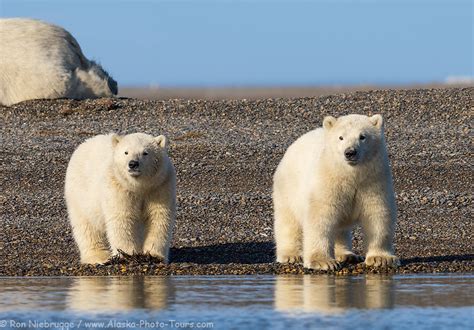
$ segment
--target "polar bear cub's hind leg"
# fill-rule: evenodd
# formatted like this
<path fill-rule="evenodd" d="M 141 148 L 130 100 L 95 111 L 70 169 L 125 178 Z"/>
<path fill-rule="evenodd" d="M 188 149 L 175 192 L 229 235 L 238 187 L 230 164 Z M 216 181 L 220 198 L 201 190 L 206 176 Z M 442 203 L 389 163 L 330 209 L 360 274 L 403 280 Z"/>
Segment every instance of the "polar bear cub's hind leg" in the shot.
<path fill-rule="evenodd" d="M 86 218 L 77 211 L 70 207 L 69 214 L 72 226 L 73 235 L 78 245 L 80 255 L 81 263 L 94 264 L 101 264 L 106 262 L 111 256 L 109 247 L 106 236 L 104 231 L 94 227 Z"/>
<path fill-rule="evenodd" d="M 276 247 L 277 262 L 284 263 L 302 263 L 302 230 L 301 225 L 297 220 L 290 208 L 285 203 L 285 199 L 279 195 L 277 189 L 274 193 L 274 228 Z"/>
<path fill-rule="evenodd" d="M 365 260 L 363 257 L 352 252 L 352 227 L 345 227 L 347 228 L 342 228 L 336 231 L 335 242 L 335 256 L 337 261 L 341 263 L 356 264 Z"/>

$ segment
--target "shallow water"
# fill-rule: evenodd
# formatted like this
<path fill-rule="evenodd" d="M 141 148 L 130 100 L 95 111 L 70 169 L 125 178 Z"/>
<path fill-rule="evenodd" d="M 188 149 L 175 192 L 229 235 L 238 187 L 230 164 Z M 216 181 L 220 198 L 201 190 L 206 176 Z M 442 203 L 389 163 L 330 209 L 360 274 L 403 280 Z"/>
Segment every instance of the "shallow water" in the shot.
<path fill-rule="evenodd" d="M 357 329 L 373 328 L 388 329 L 392 328 L 421 329 L 471 329 L 474 322 L 474 274 L 457 275 L 424 275 L 339 277 L 306 275 L 302 276 L 191 276 L 156 277 L 92 277 L 50 278 L 0 278 L 0 328 L 52 329 L 103 328 L 113 329 L 134 328 L 226 328 L 261 328 L 284 329 L 288 328 Z"/>

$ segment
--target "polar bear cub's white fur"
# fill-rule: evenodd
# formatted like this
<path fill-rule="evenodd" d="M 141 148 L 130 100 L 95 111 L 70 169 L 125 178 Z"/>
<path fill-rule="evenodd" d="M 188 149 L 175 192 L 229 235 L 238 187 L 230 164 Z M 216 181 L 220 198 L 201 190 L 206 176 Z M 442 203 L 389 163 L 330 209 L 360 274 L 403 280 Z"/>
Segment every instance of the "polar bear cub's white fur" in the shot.
<path fill-rule="evenodd" d="M 65 198 L 74 237 L 79 247 L 82 263 L 103 263 L 121 250 L 128 254 L 139 253 L 148 253 L 167 262 L 170 243 L 175 222 L 176 204 L 175 184 L 176 180 L 175 170 L 167 154 L 166 139 L 163 135 L 156 137 L 141 133 L 122 136 L 113 134 L 96 136 L 81 144 L 73 153 L 67 169 L 65 184 Z"/>
<path fill-rule="evenodd" d="M 273 191 L 276 250 L 277 262 L 296 262 L 302 258 L 306 268 L 332 270 L 339 268 L 341 262 L 356 262 L 362 259 L 351 251 L 352 242 L 351 231 L 354 223 L 361 223 L 364 233 L 367 253 L 365 261 L 366 265 L 383 266 L 398 266 L 399 260 L 393 254 L 393 238 L 396 219 L 396 207 L 391 174 L 384 137 L 382 116 L 347 115 L 337 119 L 329 116 L 324 119 L 323 126 L 302 136 L 288 148 L 274 175 Z"/>
<path fill-rule="evenodd" d="M 20 18 L 0 19 L 0 104 L 11 105 L 23 101 L 33 99 L 69 98 L 80 99 L 102 97 L 109 97 L 117 94 L 117 84 L 100 65 L 88 60 L 83 54 L 79 45 L 73 36 L 61 27 L 37 20 Z"/>

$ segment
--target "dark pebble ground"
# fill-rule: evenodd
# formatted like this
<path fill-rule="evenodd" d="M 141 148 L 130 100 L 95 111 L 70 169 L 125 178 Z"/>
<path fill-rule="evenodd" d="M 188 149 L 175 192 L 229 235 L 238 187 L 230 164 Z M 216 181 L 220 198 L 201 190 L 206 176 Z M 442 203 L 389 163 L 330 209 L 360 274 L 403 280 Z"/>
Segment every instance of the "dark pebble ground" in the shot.
<path fill-rule="evenodd" d="M 312 273 L 298 265 L 278 264 L 274 262 L 271 191 L 272 175 L 285 150 L 297 137 L 321 124 L 323 116 L 356 113 L 369 114 L 382 113 L 385 117 L 387 141 L 394 176 L 398 207 L 398 220 L 395 241 L 397 255 L 402 259 L 402 266 L 396 270 L 368 269 L 361 264 L 344 268 L 337 274 L 354 274 L 368 272 L 416 273 L 421 272 L 474 272 L 472 165 L 472 121 L 474 88 L 370 91 L 315 98 L 215 101 L 185 100 L 145 101 L 132 99 L 66 100 L 41 100 L 25 102 L 11 107 L 0 107 L 1 121 L 1 159 L 0 276 L 40 275 L 183 274 L 257 274 Z M 66 167 L 73 150 L 89 136 L 111 132 L 132 133 L 138 131 L 157 135 L 164 132 L 171 140 L 171 153 L 178 175 L 178 214 L 170 265 L 163 265 L 145 256 L 132 256 L 100 266 L 81 266 L 68 222 L 63 196 L 63 186 Z M 355 249 L 360 251 L 363 239 L 357 228 L 354 240 Z"/>

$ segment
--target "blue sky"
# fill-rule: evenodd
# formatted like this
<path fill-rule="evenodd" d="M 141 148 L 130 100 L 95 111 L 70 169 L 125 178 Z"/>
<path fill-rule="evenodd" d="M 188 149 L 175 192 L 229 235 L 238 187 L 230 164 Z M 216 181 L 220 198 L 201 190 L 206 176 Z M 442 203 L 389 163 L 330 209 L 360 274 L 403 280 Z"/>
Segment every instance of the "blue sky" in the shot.
<path fill-rule="evenodd" d="M 87 57 L 99 61 L 121 85 L 154 85 L 171 87 L 230 86 L 351 85 L 358 84 L 404 84 L 440 82 L 451 76 L 473 76 L 473 0 L 343 0 L 309 1 L 289 0 L 285 1 L 255 0 L 122 1 L 78 0 L 46 1 L 0 0 L 0 17 L 30 17 L 42 19 L 63 26 L 75 36 Z"/>

